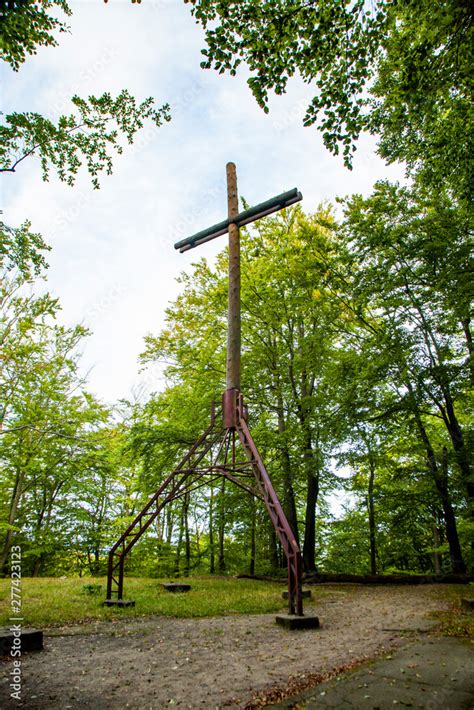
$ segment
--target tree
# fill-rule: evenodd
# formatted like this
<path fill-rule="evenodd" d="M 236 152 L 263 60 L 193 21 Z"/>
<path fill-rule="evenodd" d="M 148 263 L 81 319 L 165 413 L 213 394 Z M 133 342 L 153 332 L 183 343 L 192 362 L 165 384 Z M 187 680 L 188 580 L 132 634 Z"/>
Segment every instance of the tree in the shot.
<path fill-rule="evenodd" d="M 25 558 L 30 558 L 32 572 L 38 573 L 50 553 L 60 545 L 61 536 L 67 534 L 67 527 L 55 513 L 75 481 L 81 480 L 84 474 L 77 461 L 97 445 L 92 439 L 92 430 L 107 419 L 107 410 L 85 391 L 78 370 L 77 346 L 88 332 L 81 326 L 65 328 L 55 322 L 60 303 L 46 292 L 38 296 L 34 290 L 35 282 L 45 265 L 43 253 L 48 248 L 40 236 L 29 231 L 29 224 L 15 230 L 3 228 L 4 239 L 1 257 L 0 320 L 0 344 L 2 367 L 0 371 L 0 505 L 4 522 L 0 530 L 0 568 L 5 572 L 11 545 L 15 536 L 24 541 Z"/>
<path fill-rule="evenodd" d="M 54 46 L 58 44 L 53 32 L 57 31 L 61 33 L 69 32 L 68 26 L 52 12 L 57 8 L 67 16 L 71 16 L 72 12 L 66 0 L 7 0 L 3 3 L 2 12 L 1 54 L 3 60 L 9 63 L 16 72 L 29 55 L 35 54 L 37 46 Z"/>
<path fill-rule="evenodd" d="M 378 1 L 369 5 L 361 0 L 350 3 L 340 0 L 189 0 L 194 17 L 206 30 L 205 59 L 201 66 L 234 75 L 243 62 L 251 73 L 248 84 L 259 105 L 267 112 L 269 92 L 284 93 L 290 78 L 298 74 L 306 83 L 315 85 L 317 93 L 308 107 L 304 120 L 306 126 L 316 124 L 328 149 L 336 154 L 342 149 L 345 162 L 350 167 L 356 139 L 364 129 L 380 136 L 380 152 L 387 160 L 405 160 L 409 169 L 418 169 L 422 162 L 424 177 L 435 187 L 441 179 L 461 198 L 466 199 L 472 190 L 472 177 L 467 158 L 472 152 L 471 69 L 473 57 L 473 11 L 467 0 L 450 0 L 434 5 L 426 0 Z"/>
<path fill-rule="evenodd" d="M 124 89 L 115 99 L 108 92 L 99 97 L 90 96 L 87 101 L 75 95 L 71 100 L 79 115 L 61 116 L 56 124 L 36 113 L 9 114 L 5 116 L 5 124 L 0 127 L 0 172 L 13 173 L 24 159 L 33 155 L 39 155 L 44 180 L 48 180 L 51 168 L 55 169 L 60 180 L 72 186 L 79 168 L 85 163 L 94 187 L 99 188 L 98 174 L 104 170 L 109 176 L 112 172 L 112 160 L 110 149 L 121 155 L 123 148 L 118 141 L 121 135 L 131 144 L 137 131 L 142 128 L 145 120 L 149 119 L 158 127 L 170 120 L 168 104 L 155 110 L 153 98 L 149 98 L 140 103 Z"/>
<path fill-rule="evenodd" d="M 30 231 L 31 223 L 27 221 L 18 228 L 12 228 L 0 221 L 0 268 L 3 269 L 3 276 L 7 277 L 8 273 L 17 270 L 26 281 L 31 278 L 33 274 L 37 275 L 47 266 L 43 252 L 51 249 L 44 241 L 41 235 Z"/>
<path fill-rule="evenodd" d="M 28 112 L 7 114 L 0 128 L 0 172 L 13 173 L 26 157 L 39 155 L 44 180 L 48 179 L 51 168 L 55 169 L 58 177 L 69 185 L 73 185 L 79 168 L 85 163 L 94 187 L 99 188 L 98 174 L 104 170 L 109 176 L 112 172 L 112 149 L 120 155 L 123 149 L 119 139 L 124 137 L 128 143 L 133 143 L 135 133 L 143 127 L 144 121 L 150 120 L 158 127 L 170 120 L 169 108 L 167 104 L 155 109 L 152 96 L 139 102 L 124 89 L 115 98 L 106 92 L 101 97 L 89 96 L 87 100 L 73 95 L 72 100 L 76 113 L 60 116 L 56 123 L 37 113 Z M 56 7 L 67 15 L 73 14 L 66 0 L 13 0 L 6 6 L 2 26 L 2 51 L 1 58 L 17 71 L 28 55 L 34 54 L 38 46 L 57 46 L 54 31 L 65 32 L 69 29 L 53 12 Z"/>
<path fill-rule="evenodd" d="M 422 191 L 380 183 L 367 201 L 356 195 L 346 202 L 346 219 L 341 229 L 348 266 L 345 279 L 346 291 L 360 326 L 358 337 L 352 339 L 354 354 L 348 357 L 352 387 L 350 406 L 354 417 L 383 423 L 404 415 L 408 416 L 426 461 L 426 468 L 437 490 L 438 505 L 443 511 L 453 570 L 462 573 L 465 567 L 457 530 L 456 516 L 460 514 L 453 502 L 458 479 L 463 487 L 472 516 L 472 477 L 468 453 L 471 434 L 467 425 L 467 395 L 470 379 L 470 347 L 468 283 L 469 256 L 466 238 L 468 227 L 463 209 L 456 210 L 441 192 L 436 202 Z M 445 449 L 450 451 L 450 463 L 457 461 L 457 472 L 447 462 Z M 359 380 L 360 394 L 354 394 Z M 358 367 L 356 352 L 361 359 Z M 367 396 L 368 383 L 372 388 Z"/>
<path fill-rule="evenodd" d="M 315 570 L 315 543 L 316 509 L 321 484 L 327 473 L 325 460 L 332 416 L 328 391 L 331 385 L 328 375 L 334 339 L 341 310 L 321 288 L 321 262 L 319 251 L 334 260 L 329 228 L 321 226 L 321 222 L 332 223 L 329 211 L 322 209 L 316 216 L 306 217 L 298 208 L 261 222 L 256 230 L 242 235 L 243 369 L 242 384 L 252 419 L 252 430 L 284 503 L 285 511 L 297 536 L 299 527 L 304 528 L 303 552 L 306 569 Z M 179 387 L 192 402 L 200 398 L 202 411 L 207 412 L 206 400 L 219 397 L 224 385 L 227 256 L 224 250 L 213 270 L 203 259 L 196 265 L 192 276 L 183 276 L 184 291 L 167 311 L 168 325 L 158 337 L 147 336 L 147 348 L 144 358 L 148 361 L 164 360 L 168 363 L 167 374 L 174 392 Z M 253 514 L 250 509 L 245 517 L 251 527 Z M 303 491 L 299 499 L 295 492 L 296 485 Z M 227 488 L 221 492 L 221 502 L 227 495 Z"/>
<path fill-rule="evenodd" d="M 397 187 L 386 182 L 377 184 L 374 195 L 365 201 L 357 195 L 347 201 L 347 218 L 343 228 L 350 252 L 352 264 L 358 263 L 355 294 L 370 312 L 383 314 L 382 329 L 387 332 L 387 345 L 393 353 L 400 352 L 400 365 L 406 378 L 413 382 L 413 390 L 437 412 L 431 416 L 438 416 L 443 422 L 449 435 L 469 497 L 474 495 L 466 436 L 462 421 L 471 374 L 472 340 L 470 329 L 470 275 L 471 261 L 468 241 L 469 223 L 463 210 L 456 210 L 441 192 L 436 199 L 415 189 Z M 380 325 L 374 321 L 374 329 Z"/>
<path fill-rule="evenodd" d="M 39 571 L 49 544 L 57 543 L 52 520 L 53 510 L 59 496 L 78 473 L 75 467 L 76 456 L 88 443 L 86 431 L 102 419 L 103 410 L 90 395 L 84 392 L 75 393 L 83 384 L 77 374 L 77 355 L 73 352 L 86 333 L 82 327 L 65 328 L 53 323 L 59 304 L 47 294 L 39 297 L 17 295 L 22 282 L 17 282 L 9 289 L 5 288 L 2 306 L 2 357 L 3 363 L 0 387 L 2 402 L 0 439 L 1 483 L 1 503 L 7 523 L 2 530 L 2 545 L 0 566 L 5 569 L 11 544 L 15 534 L 22 536 L 29 532 L 29 544 L 35 548 L 37 560 L 34 570 Z"/>

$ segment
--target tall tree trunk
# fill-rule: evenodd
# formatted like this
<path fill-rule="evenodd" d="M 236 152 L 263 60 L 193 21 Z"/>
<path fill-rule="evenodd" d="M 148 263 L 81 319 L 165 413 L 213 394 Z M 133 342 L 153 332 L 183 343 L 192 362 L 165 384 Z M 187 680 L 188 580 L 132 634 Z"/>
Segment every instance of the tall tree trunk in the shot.
<path fill-rule="evenodd" d="M 375 465 L 372 454 L 369 452 L 369 469 L 368 498 L 367 500 L 368 504 L 369 528 L 370 548 L 370 559 L 371 575 L 377 575 L 377 558 L 376 535 L 375 509 L 374 504 L 374 489 L 375 469 Z"/>
<path fill-rule="evenodd" d="M 435 453 L 428 436 L 422 420 L 421 415 L 416 402 L 411 384 L 409 384 L 409 390 L 411 395 L 412 409 L 419 434 L 425 450 L 428 468 L 433 478 L 440 497 L 445 522 L 446 536 L 449 547 L 452 568 L 453 574 L 461 574 L 466 572 L 466 566 L 463 558 L 458 535 L 456 521 L 448 490 L 447 452 L 444 448 L 442 469 L 440 472 L 436 459 Z"/>
<path fill-rule="evenodd" d="M 466 447 L 462 430 L 454 410 L 454 404 L 448 391 L 445 395 L 447 418 L 444 420 L 450 436 L 455 454 L 457 463 L 461 472 L 462 479 L 466 489 L 468 500 L 471 519 L 474 519 L 474 479 L 472 475 L 469 451 Z"/>
<path fill-rule="evenodd" d="M 190 542 L 189 521 L 189 493 L 186 493 L 184 497 L 183 510 L 184 522 L 185 544 L 185 559 L 184 576 L 188 578 L 189 574 L 191 565 L 191 546 Z"/>
<path fill-rule="evenodd" d="M 250 496 L 250 510 L 251 514 L 250 519 L 250 553 L 249 570 L 249 574 L 253 576 L 255 573 L 256 549 L 256 508 L 254 496 Z"/>
<path fill-rule="evenodd" d="M 176 553 L 174 570 L 177 577 L 180 573 L 180 563 L 182 543 L 184 534 L 184 505 L 182 505 L 181 508 L 179 527 L 179 534 L 177 548 Z"/>
<path fill-rule="evenodd" d="M 474 387 L 474 350 L 472 333 L 470 327 L 470 317 L 468 316 L 461 320 L 462 327 L 465 335 L 465 341 L 468 352 L 468 363 L 470 375 L 470 382 Z"/>
<path fill-rule="evenodd" d="M 434 571 L 436 575 L 440 575 L 442 571 L 442 557 L 437 549 L 441 543 L 439 525 L 439 516 L 438 511 L 439 510 L 435 509 L 433 515 L 433 545 L 434 549 L 433 554 L 433 561 Z"/>
<path fill-rule="evenodd" d="M 209 513 L 209 568 L 210 574 L 215 574 L 215 552 L 214 545 L 215 547 L 214 538 L 214 500 L 213 486 L 211 486 L 210 498 Z"/>
<path fill-rule="evenodd" d="M 277 543 L 277 538 L 275 530 L 270 520 L 269 523 L 269 560 L 272 571 L 277 571 L 280 567 L 280 562 Z"/>
<path fill-rule="evenodd" d="M 218 568 L 219 572 L 225 572 L 226 567 L 225 558 L 225 486 L 226 480 L 223 476 L 220 491 L 219 512 L 218 541 Z"/>
<path fill-rule="evenodd" d="M 446 531 L 446 535 L 449 545 L 452 569 L 454 574 L 462 574 L 466 572 L 466 566 L 464 562 L 458 536 L 455 516 L 448 491 L 448 472 L 447 451 L 446 447 L 443 447 L 442 465 L 441 469 L 437 468 L 435 483 L 442 502 Z"/>
<path fill-rule="evenodd" d="M 281 464 L 283 476 L 284 498 L 283 503 L 284 511 L 288 520 L 291 529 L 295 537 L 296 543 L 300 546 L 296 506 L 292 478 L 291 460 L 289 451 L 285 436 L 286 432 L 286 423 L 284 415 L 283 401 L 280 392 L 278 395 L 278 430 L 280 437 L 279 447 Z"/>
<path fill-rule="evenodd" d="M 458 464 L 467 493 L 471 519 L 474 520 L 474 480 L 471 474 L 470 456 L 465 444 L 463 433 L 461 426 L 455 412 L 454 400 L 451 391 L 451 383 L 447 373 L 442 350 L 433 330 L 426 318 L 424 309 L 417 301 L 407 284 L 406 289 L 419 313 L 423 326 L 422 332 L 432 361 L 435 363 L 437 358 L 436 367 L 432 368 L 434 380 L 440 388 L 444 402 L 444 406 L 435 395 L 431 397 L 439 410 L 452 442 Z M 469 319 L 463 319 L 462 324 L 470 357 L 472 353 L 472 336 L 469 326 Z"/>
<path fill-rule="evenodd" d="M 10 503 L 8 519 L 8 525 L 13 526 L 15 522 L 18 508 L 23 493 L 24 475 L 23 470 L 17 469 L 14 486 Z M 3 575 L 8 574 L 8 562 L 10 549 L 13 537 L 13 531 L 10 526 L 7 530 L 4 544 L 0 559 L 0 569 Z"/>
<path fill-rule="evenodd" d="M 171 505 L 168 505 L 166 509 L 166 542 L 168 546 L 171 546 L 172 537 L 173 529 L 173 509 Z"/>
<path fill-rule="evenodd" d="M 313 449 L 311 431 L 310 427 L 306 425 L 304 429 L 305 440 L 304 447 L 304 457 L 303 457 L 307 480 L 307 491 L 305 521 L 305 530 L 303 548 L 303 564 L 305 572 L 312 572 L 316 571 L 315 557 L 316 531 L 316 508 L 319 492 L 319 467 L 317 463 L 315 453 Z"/>
<path fill-rule="evenodd" d="M 38 577 L 40 574 L 44 561 L 44 553 L 42 552 L 37 556 L 32 573 L 32 577 Z"/>

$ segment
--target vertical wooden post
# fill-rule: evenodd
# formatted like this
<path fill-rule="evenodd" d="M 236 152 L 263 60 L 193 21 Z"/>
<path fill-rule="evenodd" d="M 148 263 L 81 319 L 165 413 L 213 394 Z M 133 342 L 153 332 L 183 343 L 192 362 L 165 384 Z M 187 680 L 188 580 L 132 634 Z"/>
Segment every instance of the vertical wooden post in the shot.
<path fill-rule="evenodd" d="M 240 389 L 240 361 L 241 339 L 240 287 L 240 238 L 238 225 L 230 224 L 228 229 L 229 241 L 229 271 L 228 300 L 228 328 L 226 374 L 226 383 L 227 389 Z M 238 200 L 236 170 L 235 163 L 229 162 L 226 167 L 227 175 L 228 213 L 229 220 L 238 214 Z"/>

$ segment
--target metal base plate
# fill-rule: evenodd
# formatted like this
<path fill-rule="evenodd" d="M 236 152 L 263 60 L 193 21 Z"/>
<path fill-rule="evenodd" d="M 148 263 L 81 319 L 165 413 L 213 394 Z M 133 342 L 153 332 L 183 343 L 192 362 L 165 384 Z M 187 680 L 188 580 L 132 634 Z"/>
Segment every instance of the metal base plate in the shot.
<path fill-rule="evenodd" d="M 276 623 L 290 630 L 314 629 L 320 627 L 318 616 L 303 616 L 291 615 L 276 615 Z"/>

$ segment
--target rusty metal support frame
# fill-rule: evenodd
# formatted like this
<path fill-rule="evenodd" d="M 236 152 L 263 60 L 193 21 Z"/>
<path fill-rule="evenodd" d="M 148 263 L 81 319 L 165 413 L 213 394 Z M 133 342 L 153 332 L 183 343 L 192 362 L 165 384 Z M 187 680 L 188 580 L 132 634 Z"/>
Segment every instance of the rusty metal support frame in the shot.
<path fill-rule="evenodd" d="M 172 474 L 167 478 L 109 552 L 107 599 L 112 600 L 114 594 L 120 600 L 123 594 L 124 563 L 126 555 L 158 516 L 166 504 L 223 476 L 247 491 L 263 500 L 287 559 L 288 567 L 288 601 L 290 614 L 303 616 L 301 585 L 302 562 L 300 550 L 247 425 L 247 414 L 240 389 L 241 358 L 240 240 L 239 227 L 249 223 L 301 200 L 303 196 L 295 188 L 239 214 L 236 166 L 230 161 L 226 167 L 228 208 L 228 219 L 174 245 L 182 252 L 193 248 L 227 232 L 229 241 L 228 327 L 226 369 L 226 388 L 222 401 L 222 421 L 217 425 L 214 404 L 211 410 L 211 424 L 189 451 Z M 256 490 L 238 479 L 248 471 L 258 485 Z M 246 461 L 238 462 L 236 456 L 236 436 L 246 456 Z M 211 458 L 211 466 L 199 466 L 208 454 Z"/>
<path fill-rule="evenodd" d="M 217 423 L 213 410 L 210 426 L 191 448 L 174 471 L 170 474 L 109 551 L 108 566 L 107 600 L 123 599 L 125 560 L 128 554 L 167 504 L 193 491 L 208 485 L 223 476 L 250 494 L 259 498 L 265 505 L 287 559 L 288 569 L 288 609 L 290 614 L 303 616 L 303 606 L 301 588 L 301 578 L 302 564 L 300 551 L 257 448 L 248 428 L 246 411 L 241 392 L 236 388 L 224 391 L 222 409 L 222 422 Z M 237 460 L 239 443 L 245 455 L 245 460 Z M 241 478 L 252 477 L 256 487 L 247 484 Z M 210 457 L 210 465 L 204 465 L 206 457 Z"/>

